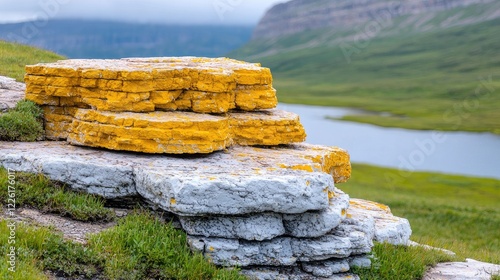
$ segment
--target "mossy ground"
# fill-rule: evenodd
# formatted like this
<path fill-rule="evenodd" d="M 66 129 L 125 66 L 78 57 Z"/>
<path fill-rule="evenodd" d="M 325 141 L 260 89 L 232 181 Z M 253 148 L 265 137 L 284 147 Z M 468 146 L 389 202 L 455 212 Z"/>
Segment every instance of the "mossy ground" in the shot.
<path fill-rule="evenodd" d="M 20 141 L 31 142 L 43 138 L 44 131 L 43 128 L 43 119 L 42 121 L 43 112 L 41 108 L 37 106 L 33 101 L 23 100 L 16 104 L 16 107 L 8 111 L 7 113 L 0 115 L 0 141 Z"/>

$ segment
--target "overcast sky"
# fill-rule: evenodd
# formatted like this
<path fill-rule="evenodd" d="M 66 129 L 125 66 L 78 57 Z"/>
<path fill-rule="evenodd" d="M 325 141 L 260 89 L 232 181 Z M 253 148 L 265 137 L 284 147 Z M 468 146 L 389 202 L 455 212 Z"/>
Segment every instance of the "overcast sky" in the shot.
<path fill-rule="evenodd" d="M 256 24 L 265 11 L 275 4 L 288 1 L 286 0 L 0 0 L 0 23 L 19 22 L 37 19 L 60 18 L 110 19 L 123 21 L 189 24 L 229 24 L 252 25 Z"/>

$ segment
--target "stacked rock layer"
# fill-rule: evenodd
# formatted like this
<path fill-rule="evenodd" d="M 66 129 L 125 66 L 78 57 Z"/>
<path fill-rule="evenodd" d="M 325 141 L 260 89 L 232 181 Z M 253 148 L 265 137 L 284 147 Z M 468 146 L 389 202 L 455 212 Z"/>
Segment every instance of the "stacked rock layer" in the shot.
<path fill-rule="evenodd" d="M 224 58 L 214 59 L 186 57 L 182 58 L 154 58 L 107 60 L 66 60 L 55 63 L 27 66 L 25 80 L 27 85 L 26 98 L 44 107 L 47 139 L 64 140 L 77 145 L 141 152 L 178 154 L 193 153 L 208 153 L 224 149 L 235 143 L 241 145 L 278 145 L 305 141 L 305 133 L 297 115 L 274 109 L 277 104 L 276 92 L 272 85 L 272 77 L 269 69 L 258 65 Z"/>
<path fill-rule="evenodd" d="M 343 149 L 301 143 L 306 135 L 296 114 L 274 109 L 277 103 L 270 70 L 257 65 L 228 59 L 187 58 L 144 58 L 113 60 L 69 60 L 51 64 L 41 64 L 27 67 L 27 98 L 41 105 L 45 111 L 47 138 L 66 141 L 77 146 L 99 147 L 113 150 L 142 152 L 134 154 L 70 146 L 63 142 L 47 142 L 35 148 L 28 144 L 11 143 L 0 146 L 0 165 L 20 171 L 42 172 L 53 180 L 65 182 L 72 187 L 112 199 L 140 196 L 150 204 L 176 215 L 188 237 L 189 246 L 220 266 L 237 266 L 252 279 L 357 279 L 349 271 L 351 266 L 369 266 L 373 241 L 407 244 L 411 233 L 408 221 L 392 215 L 388 207 L 373 202 L 352 199 L 335 185 L 349 180 L 351 167 L 348 153 Z M 196 154 L 190 157 L 151 154 Z"/>

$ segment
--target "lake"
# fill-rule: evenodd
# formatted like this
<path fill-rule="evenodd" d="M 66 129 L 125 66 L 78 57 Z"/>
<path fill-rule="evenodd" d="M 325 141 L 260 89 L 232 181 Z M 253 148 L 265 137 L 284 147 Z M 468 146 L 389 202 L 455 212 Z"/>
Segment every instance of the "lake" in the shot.
<path fill-rule="evenodd" d="M 489 133 L 426 131 L 395 128 L 388 128 L 359 123 L 326 119 L 327 116 L 335 118 L 350 114 L 359 114 L 363 112 L 355 109 L 301 105 L 280 104 L 278 108 L 299 114 L 308 136 L 306 141 L 312 144 L 317 144 L 342 147 L 350 152 L 352 162 L 369 164 L 413 171 L 428 171 L 482 177 L 487 177 L 500 179 L 500 135 Z"/>

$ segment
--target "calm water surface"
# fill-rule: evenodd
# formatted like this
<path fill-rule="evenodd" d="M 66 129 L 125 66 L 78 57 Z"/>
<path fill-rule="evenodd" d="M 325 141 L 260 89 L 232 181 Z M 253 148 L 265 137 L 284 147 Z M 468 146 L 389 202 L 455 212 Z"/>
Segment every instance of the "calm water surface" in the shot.
<path fill-rule="evenodd" d="M 356 114 L 361 112 L 354 109 L 316 106 L 280 104 L 278 108 L 299 114 L 308 135 L 307 143 L 338 146 L 349 151 L 352 162 L 361 163 L 418 171 L 428 171 L 484 177 L 500 178 L 500 136 L 488 133 L 448 132 L 410 130 L 397 128 L 387 128 L 358 123 L 325 119 L 326 116 L 339 117 L 349 114 Z"/>

